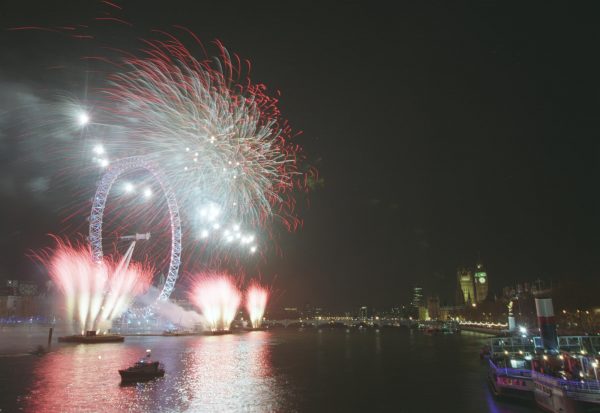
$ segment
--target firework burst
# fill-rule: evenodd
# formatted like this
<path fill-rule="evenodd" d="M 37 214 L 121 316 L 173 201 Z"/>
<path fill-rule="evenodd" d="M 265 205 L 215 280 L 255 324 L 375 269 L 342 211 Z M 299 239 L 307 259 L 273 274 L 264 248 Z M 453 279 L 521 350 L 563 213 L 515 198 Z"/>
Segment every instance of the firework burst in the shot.
<path fill-rule="evenodd" d="M 291 130 L 286 121 L 281 118 L 276 98 L 269 96 L 264 85 L 254 84 L 247 78 L 240 78 L 244 70 L 238 58 L 232 59 L 219 42 L 220 58 L 212 60 L 197 60 L 182 42 L 171 36 L 163 41 L 148 41 L 142 57 L 125 56 L 120 63 L 120 71 L 109 75 L 110 87 L 103 90 L 108 104 L 102 107 L 112 123 L 125 127 L 126 138 L 112 143 L 120 152 L 129 155 L 141 153 L 159 159 L 175 186 L 181 187 L 180 201 L 192 210 L 203 207 L 206 202 L 216 203 L 231 220 L 242 221 L 252 225 L 261 225 L 275 215 L 286 220 L 293 216 L 294 202 L 290 195 L 302 175 L 297 168 L 297 146 L 290 143 Z"/>
<path fill-rule="evenodd" d="M 263 318 L 269 295 L 269 290 L 256 283 L 251 284 L 246 293 L 246 306 L 250 319 L 253 328 L 260 328 Z"/>
<path fill-rule="evenodd" d="M 108 329 L 113 319 L 119 316 L 128 308 L 134 297 L 144 292 L 149 287 L 153 272 L 151 268 L 141 264 L 132 262 L 126 267 L 123 263 L 107 259 L 100 263 L 94 263 L 87 247 L 72 246 L 66 243 L 58 241 L 55 249 L 39 256 L 40 261 L 47 267 L 50 277 L 59 288 L 64 296 L 67 320 L 76 320 L 80 331 Z"/>
<path fill-rule="evenodd" d="M 241 294 L 233 277 L 222 273 L 211 273 L 198 276 L 194 282 L 189 295 L 190 299 L 201 311 L 206 321 L 208 329 L 212 331 L 218 331 L 229 330 L 231 323 L 235 317 L 238 308 L 241 302 Z"/>

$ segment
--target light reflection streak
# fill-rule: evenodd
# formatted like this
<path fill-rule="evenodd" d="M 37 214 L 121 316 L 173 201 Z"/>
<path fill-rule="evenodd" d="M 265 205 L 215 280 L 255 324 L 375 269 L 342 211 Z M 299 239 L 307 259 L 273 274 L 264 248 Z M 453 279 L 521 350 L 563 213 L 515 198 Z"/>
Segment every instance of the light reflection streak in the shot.
<path fill-rule="evenodd" d="M 253 332 L 244 336 L 248 339 L 240 340 L 240 336 L 234 335 L 213 336 L 197 342 L 189 351 L 184 362 L 187 368 L 182 376 L 187 379 L 180 384 L 181 391 L 190 402 L 187 411 L 282 411 L 280 404 L 284 398 L 283 390 L 274 375 L 271 360 L 270 347 L 267 342 L 271 333 L 261 332 Z"/>

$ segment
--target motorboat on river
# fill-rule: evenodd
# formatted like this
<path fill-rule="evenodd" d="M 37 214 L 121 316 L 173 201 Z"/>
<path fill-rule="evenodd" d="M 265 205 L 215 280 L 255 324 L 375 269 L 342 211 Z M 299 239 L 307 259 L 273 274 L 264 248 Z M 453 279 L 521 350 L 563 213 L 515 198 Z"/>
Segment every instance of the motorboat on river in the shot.
<path fill-rule="evenodd" d="M 165 372 L 163 365 L 157 361 L 151 361 L 151 351 L 147 349 L 147 353 L 146 357 L 138 361 L 132 366 L 126 369 L 119 370 L 119 373 L 123 382 L 132 382 L 147 381 L 156 378 L 163 377 Z"/>

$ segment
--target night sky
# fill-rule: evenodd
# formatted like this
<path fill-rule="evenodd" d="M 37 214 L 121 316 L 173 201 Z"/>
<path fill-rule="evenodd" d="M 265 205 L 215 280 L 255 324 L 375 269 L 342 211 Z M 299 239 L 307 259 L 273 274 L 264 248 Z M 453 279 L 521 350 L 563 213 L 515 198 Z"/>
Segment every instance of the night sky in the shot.
<path fill-rule="evenodd" d="M 493 292 L 518 281 L 578 279 L 598 289 L 600 234 L 598 183 L 600 178 L 599 111 L 600 41 L 599 6 L 535 2 L 473 2 L 467 7 L 442 2 L 314 2 L 199 2 L 174 0 L 166 2 L 124 1 L 123 15 L 143 38 L 154 28 L 169 29 L 175 23 L 192 29 L 205 43 L 218 38 L 232 51 L 253 61 L 252 78 L 282 92 L 281 109 L 294 127 L 304 132 L 298 141 L 305 149 L 309 161 L 318 168 L 324 184 L 310 193 L 310 206 L 299 209 L 305 227 L 294 234 L 281 233 L 277 238 L 283 254 L 267 256 L 261 270 L 266 279 L 272 280 L 280 304 L 301 305 L 307 302 L 336 310 L 362 305 L 385 306 L 409 301 L 410 287 L 416 283 L 448 299 L 454 296 L 457 265 L 473 266 L 480 255 L 486 267 Z M 56 204 L 69 195 L 39 179 L 39 164 L 23 156 L 22 142 L 11 134 L 19 128 L 10 112 L 17 102 L 34 99 L 40 89 L 63 88 L 71 81 L 59 70 L 47 70 L 59 61 L 71 61 L 71 70 L 86 67 L 75 58 L 87 52 L 45 32 L 0 31 L 0 229 L 0 277 L 35 278 L 27 251 L 49 244 L 46 233 L 59 231 L 62 217 Z M 89 19 L 103 10 L 100 2 L 5 2 L 0 8 L 0 28 L 61 25 Z M 115 36 L 114 42 L 129 48 L 129 39 Z"/>

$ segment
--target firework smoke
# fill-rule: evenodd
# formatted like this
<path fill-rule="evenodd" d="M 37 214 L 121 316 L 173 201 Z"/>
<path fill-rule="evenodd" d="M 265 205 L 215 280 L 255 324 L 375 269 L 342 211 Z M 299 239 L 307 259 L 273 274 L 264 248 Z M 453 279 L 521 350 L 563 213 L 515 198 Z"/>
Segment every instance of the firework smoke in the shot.
<path fill-rule="evenodd" d="M 206 324 L 203 317 L 195 311 L 185 309 L 171 300 L 156 300 L 161 291 L 152 285 L 146 293 L 135 300 L 144 306 L 152 306 L 153 313 L 175 325 L 190 330 L 196 329 L 200 325 L 204 326 Z"/>
<path fill-rule="evenodd" d="M 51 278 L 59 288 L 65 297 L 67 320 L 77 319 L 80 331 L 97 330 L 110 328 L 112 320 L 122 314 L 128 307 L 134 297 L 144 292 L 149 286 L 152 276 L 152 269 L 138 263 L 131 262 L 127 268 L 120 262 L 114 262 L 106 259 L 101 263 L 93 263 L 88 247 L 75 247 L 59 242 L 55 250 L 42 260 L 48 269 Z"/>
<path fill-rule="evenodd" d="M 269 293 L 267 289 L 258 284 L 254 283 L 248 288 L 246 295 L 246 306 L 250 319 L 253 328 L 260 328 L 268 299 Z"/>
<path fill-rule="evenodd" d="M 196 280 L 191 288 L 190 299 L 201 311 L 207 324 L 207 328 L 212 331 L 218 331 L 229 330 L 231 323 L 235 317 L 236 313 L 241 301 L 241 294 L 232 276 L 216 273 L 213 274 L 203 275 Z"/>

